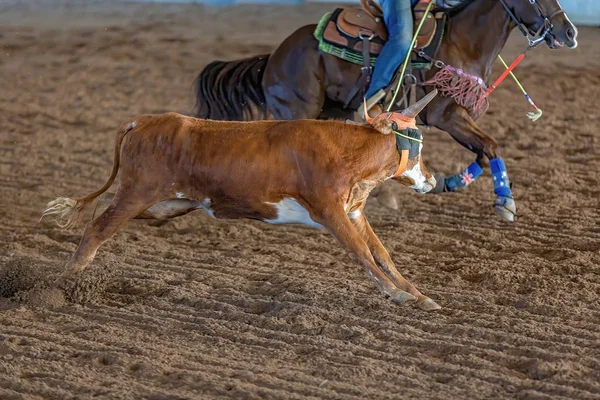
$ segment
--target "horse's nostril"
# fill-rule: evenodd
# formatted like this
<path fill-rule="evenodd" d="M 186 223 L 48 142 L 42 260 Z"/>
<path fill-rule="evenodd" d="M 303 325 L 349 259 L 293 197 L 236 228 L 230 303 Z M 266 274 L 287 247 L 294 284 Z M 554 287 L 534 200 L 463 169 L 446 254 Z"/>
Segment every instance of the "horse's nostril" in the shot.
<path fill-rule="evenodd" d="M 575 30 L 571 28 L 570 28 L 566 30 L 566 35 L 568 39 L 573 40 L 575 37 Z"/>

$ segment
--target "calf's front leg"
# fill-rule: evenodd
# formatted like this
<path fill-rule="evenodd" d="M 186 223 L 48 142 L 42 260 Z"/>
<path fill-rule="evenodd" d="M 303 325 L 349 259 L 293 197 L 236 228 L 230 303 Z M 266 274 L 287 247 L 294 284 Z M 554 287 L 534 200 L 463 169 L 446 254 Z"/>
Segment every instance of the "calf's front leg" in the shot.
<path fill-rule="evenodd" d="M 369 276 L 375 283 L 378 287 L 383 295 L 395 302 L 401 304 L 409 300 L 416 300 L 415 296 L 397 287 L 378 267 L 370 251 L 368 246 L 348 217 L 342 207 L 336 208 L 319 217 L 315 216 L 315 220 L 329 230 L 329 231 L 348 252 L 351 258 L 363 266 Z"/>
<path fill-rule="evenodd" d="M 427 311 L 434 311 L 442 308 L 436 302 L 422 294 L 407 280 L 406 280 L 396 268 L 389 254 L 381 242 L 372 229 L 368 221 L 361 210 L 357 210 L 350 214 L 350 219 L 367 244 L 374 259 L 377 264 L 388 276 L 397 287 L 415 296 L 417 301 L 416 305 L 421 309 Z"/>

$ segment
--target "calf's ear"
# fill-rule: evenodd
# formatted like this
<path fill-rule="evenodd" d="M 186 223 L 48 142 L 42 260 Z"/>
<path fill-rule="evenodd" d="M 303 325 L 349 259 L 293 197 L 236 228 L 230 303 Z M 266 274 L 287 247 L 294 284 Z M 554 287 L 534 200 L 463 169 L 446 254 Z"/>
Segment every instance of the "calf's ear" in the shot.
<path fill-rule="evenodd" d="M 374 122 L 373 127 L 383 134 L 391 134 L 393 130 L 393 122 L 387 119 L 381 118 Z"/>

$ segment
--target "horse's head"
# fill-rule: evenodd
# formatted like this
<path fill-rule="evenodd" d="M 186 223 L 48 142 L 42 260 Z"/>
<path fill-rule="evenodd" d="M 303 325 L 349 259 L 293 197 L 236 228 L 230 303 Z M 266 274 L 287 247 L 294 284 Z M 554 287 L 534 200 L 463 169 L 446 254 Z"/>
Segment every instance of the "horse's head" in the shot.
<path fill-rule="evenodd" d="M 368 123 L 383 134 L 390 134 L 394 133 L 396 137 L 396 145 L 402 157 L 408 158 L 401 161 L 401 166 L 393 178 L 402 184 L 410 187 L 419 193 L 426 193 L 432 190 L 436 185 L 436 180 L 430 171 L 426 168 L 421 151 L 423 146 L 422 142 L 423 138 L 421 130 L 416 127 L 416 117 L 439 92 L 435 89 L 417 102 L 401 112 L 388 112 L 379 114 L 377 117 L 371 118 L 368 114 L 366 107 L 366 100 L 364 107 L 365 117 Z"/>
<path fill-rule="evenodd" d="M 557 0 L 499 0 L 505 2 L 512 11 L 517 19 L 530 31 L 530 35 L 545 35 L 544 39 L 547 45 L 552 49 L 556 49 L 564 44 L 571 48 L 577 48 L 577 38 L 578 30 L 569 19 Z"/>

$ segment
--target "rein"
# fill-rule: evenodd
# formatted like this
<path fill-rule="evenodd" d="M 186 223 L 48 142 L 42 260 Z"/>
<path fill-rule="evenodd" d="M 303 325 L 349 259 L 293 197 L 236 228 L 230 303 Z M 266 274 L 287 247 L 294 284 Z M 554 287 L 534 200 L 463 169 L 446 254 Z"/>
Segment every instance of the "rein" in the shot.
<path fill-rule="evenodd" d="M 528 118 L 534 121 L 538 120 L 543 114 L 542 110 L 538 108 L 512 71 L 525 58 L 527 51 L 542 43 L 551 32 L 553 26 L 551 21 L 557 16 L 566 12 L 561 7 L 548 17 L 537 0 L 528 0 L 535 10 L 538 15 L 544 19 L 544 23 L 536 33 L 527 27 L 527 30 L 511 10 L 505 0 L 498 0 L 511 20 L 515 23 L 528 42 L 528 48 L 517 57 L 509 67 L 499 53 L 497 57 L 505 67 L 505 70 L 483 94 L 480 99 L 480 103 L 483 103 L 503 80 L 509 75 L 511 76 L 529 103 L 535 111 L 527 113 Z M 467 76 L 477 82 L 485 89 L 485 85 L 480 78 L 464 73 L 464 71 L 445 65 L 441 60 L 437 60 L 427 56 L 424 52 L 413 49 L 419 56 L 426 59 L 440 69 L 447 68 L 454 73 L 462 74 Z"/>
<path fill-rule="evenodd" d="M 525 58 L 527 51 L 537 46 L 545 40 L 553 28 L 552 21 L 555 17 L 566 12 L 561 7 L 549 16 L 545 12 L 537 0 L 528 0 L 539 17 L 543 18 L 544 22 L 537 32 L 523 25 L 504 0 L 498 0 L 511 20 L 519 29 L 528 42 L 528 48 L 519 55 L 509 67 L 499 53 L 497 57 L 506 69 L 491 86 L 487 87 L 481 78 L 467 73 L 460 69 L 445 65 L 443 61 L 434 59 L 423 52 L 415 48 L 416 40 L 425 19 L 421 20 L 415 32 L 407 55 L 401 68 L 400 76 L 403 77 L 412 52 L 425 59 L 441 70 L 435 77 L 421 85 L 432 84 L 445 84 L 445 87 L 441 88 L 442 92 L 455 98 L 458 103 L 471 111 L 476 119 L 487 107 L 487 99 L 502 81 L 510 74 L 529 103 L 535 110 L 526 114 L 534 122 L 542 116 L 542 110 L 537 107 L 512 71 Z M 458 75 L 467 79 L 458 90 L 459 93 L 453 93 L 454 78 L 448 81 L 448 75 Z M 391 100 L 388 105 L 386 111 L 390 111 L 402 86 L 404 79 L 399 79 Z M 434 2 L 430 0 L 420 0 L 427 3 L 425 14 L 429 12 Z M 436 82 L 436 78 L 441 74 L 445 75 Z"/>
<path fill-rule="evenodd" d="M 535 47 L 545 40 L 547 35 L 551 34 L 552 24 L 552 19 L 561 14 L 566 13 L 561 7 L 548 17 L 537 0 L 529 0 L 529 2 L 534 8 L 537 14 L 544 19 L 544 23 L 537 32 L 533 32 L 530 28 L 525 29 L 522 24 L 508 6 L 505 0 L 499 0 L 508 15 L 528 41 L 528 48 L 517 57 L 509 67 L 499 54 L 498 58 L 502 63 L 506 69 L 485 93 L 485 97 L 488 97 L 505 78 L 510 74 L 511 76 L 535 111 L 527 114 L 528 118 L 535 121 L 541 117 L 543 112 L 535 104 L 523 87 L 512 71 L 526 56 L 527 51 Z"/>
<path fill-rule="evenodd" d="M 498 0 L 500 2 L 511 19 L 516 25 L 527 40 L 530 48 L 534 47 L 541 43 L 551 31 L 553 27 L 551 22 L 554 17 L 566 12 L 561 8 L 560 8 L 548 17 L 544 12 L 537 0 L 529 0 L 529 2 L 534 8 L 538 15 L 544 19 L 544 23 L 537 32 L 533 32 L 531 29 L 523 27 L 523 25 L 510 9 L 505 0 Z"/>

